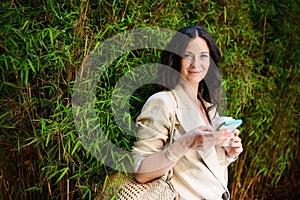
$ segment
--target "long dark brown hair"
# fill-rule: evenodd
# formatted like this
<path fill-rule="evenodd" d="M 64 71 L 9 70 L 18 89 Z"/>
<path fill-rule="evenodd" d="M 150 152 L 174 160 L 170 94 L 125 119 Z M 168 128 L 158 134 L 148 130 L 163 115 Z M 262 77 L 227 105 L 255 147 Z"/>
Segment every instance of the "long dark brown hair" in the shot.
<path fill-rule="evenodd" d="M 169 68 L 165 68 L 158 73 L 158 77 L 162 85 L 160 90 L 173 89 L 178 83 L 180 79 L 181 61 L 184 52 L 190 40 L 199 37 L 203 38 L 206 42 L 209 48 L 210 60 L 210 65 L 207 73 L 204 79 L 199 83 L 198 92 L 198 97 L 201 102 L 209 121 L 211 122 L 208 113 L 211 108 L 215 106 L 217 110 L 218 109 L 220 101 L 221 75 L 220 68 L 220 59 L 221 55 L 219 49 L 211 35 L 203 28 L 200 26 L 191 26 L 180 29 L 176 33 L 161 55 L 161 64 L 166 65 L 177 71 L 176 73 Z M 213 106 L 206 108 L 204 101 L 203 100 L 210 103 Z"/>

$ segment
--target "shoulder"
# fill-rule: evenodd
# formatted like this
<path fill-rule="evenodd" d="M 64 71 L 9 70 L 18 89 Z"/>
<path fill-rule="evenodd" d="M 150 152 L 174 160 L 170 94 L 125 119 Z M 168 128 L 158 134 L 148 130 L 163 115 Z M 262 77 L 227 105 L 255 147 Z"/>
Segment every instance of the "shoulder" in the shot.
<path fill-rule="evenodd" d="M 167 101 L 171 102 L 172 100 L 170 95 L 172 95 L 171 92 L 172 91 L 160 91 L 162 92 L 158 92 L 149 97 L 148 101 L 156 100 Z"/>
<path fill-rule="evenodd" d="M 150 96 L 146 102 L 144 106 L 155 106 L 164 107 L 166 109 L 170 109 L 174 108 L 174 97 L 173 99 L 171 91 L 163 91 L 156 93 Z"/>

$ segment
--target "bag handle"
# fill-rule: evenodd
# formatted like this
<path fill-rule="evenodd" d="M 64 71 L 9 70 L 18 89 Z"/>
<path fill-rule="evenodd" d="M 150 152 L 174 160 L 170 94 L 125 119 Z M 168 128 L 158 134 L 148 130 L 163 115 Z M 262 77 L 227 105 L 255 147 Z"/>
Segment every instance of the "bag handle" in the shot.
<path fill-rule="evenodd" d="M 172 99 L 174 107 L 173 112 L 172 120 L 172 124 L 170 130 L 170 137 L 169 142 L 165 147 L 164 149 L 167 149 L 173 142 L 174 135 L 175 129 L 176 112 L 176 105 L 177 103 L 173 93 L 170 91 L 168 91 L 167 94 L 169 95 L 170 99 Z M 167 181 L 168 181 L 172 178 L 173 174 L 173 169 L 172 167 L 169 171 L 169 172 L 162 176 L 162 180 Z"/>
<path fill-rule="evenodd" d="M 174 95 L 171 91 L 168 91 L 167 93 L 172 100 L 173 102 L 174 107 L 173 112 L 174 110 L 173 114 L 172 121 L 170 136 L 170 138 L 169 143 L 167 147 L 168 147 L 172 144 L 174 136 L 175 128 L 176 112 L 176 107 L 177 103 Z"/>

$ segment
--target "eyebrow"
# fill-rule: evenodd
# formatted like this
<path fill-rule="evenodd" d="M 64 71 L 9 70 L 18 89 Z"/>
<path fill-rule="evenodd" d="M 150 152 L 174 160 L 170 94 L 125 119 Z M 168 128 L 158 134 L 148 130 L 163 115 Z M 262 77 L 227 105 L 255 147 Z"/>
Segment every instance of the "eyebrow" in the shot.
<path fill-rule="evenodd" d="M 205 52 L 200 52 L 200 54 L 209 54 L 209 52 L 203 51 Z M 184 53 L 188 53 L 193 54 L 192 52 L 188 51 Z"/>

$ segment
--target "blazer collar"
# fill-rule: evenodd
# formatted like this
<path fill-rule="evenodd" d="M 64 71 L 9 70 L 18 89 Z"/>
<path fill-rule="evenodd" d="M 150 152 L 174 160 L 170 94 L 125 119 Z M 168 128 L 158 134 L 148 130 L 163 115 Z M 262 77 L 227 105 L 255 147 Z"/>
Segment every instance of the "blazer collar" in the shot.
<path fill-rule="evenodd" d="M 175 112 L 178 120 L 186 132 L 188 132 L 193 129 L 201 125 L 206 125 L 206 123 L 201 117 L 196 107 L 193 102 L 188 96 L 180 84 L 176 84 L 178 85 L 172 90 L 171 90 L 174 96 L 177 103 Z"/>

